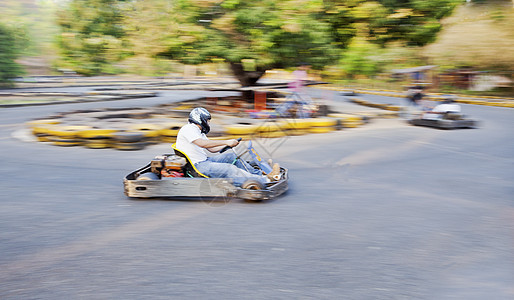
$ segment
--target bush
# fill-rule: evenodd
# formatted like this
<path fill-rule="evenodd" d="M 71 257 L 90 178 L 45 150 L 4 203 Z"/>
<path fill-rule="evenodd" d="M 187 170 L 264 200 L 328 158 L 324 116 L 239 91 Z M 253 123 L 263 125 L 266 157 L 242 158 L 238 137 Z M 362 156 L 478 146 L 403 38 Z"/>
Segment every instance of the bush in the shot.
<path fill-rule="evenodd" d="M 15 31 L 7 26 L 0 23 L 0 86 L 6 87 L 7 86 L 12 86 L 12 79 L 23 74 L 23 70 L 20 65 L 15 62 L 15 60 L 20 54 L 20 50 L 17 43 Z"/>

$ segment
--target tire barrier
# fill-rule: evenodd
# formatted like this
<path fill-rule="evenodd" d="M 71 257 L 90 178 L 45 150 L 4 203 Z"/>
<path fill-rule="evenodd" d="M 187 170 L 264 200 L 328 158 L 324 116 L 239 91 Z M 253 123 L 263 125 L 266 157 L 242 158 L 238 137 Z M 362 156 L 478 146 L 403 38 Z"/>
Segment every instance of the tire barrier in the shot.
<path fill-rule="evenodd" d="M 121 142 L 123 143 L 117 143 L 113 144 L 113 148 L 117 149 L 118 150 L 141 150 L 145 148 L 145 147 L 149 145 L 149 143 L 145 142 L 125 143 Z"/>
<path fill-rule="evenodd" d="M 116 132 L 113 136 L 112 141 L 117 145 L 125 145 L 135 143 L 139 143 L 145 140 L 145 136 L 143 133 L 139 132 L 123 131 L 119 131 L 121 132 Z"/>
<path fill-rule="evenodd" d="M 361 99 L 356 98 L 350 100 L 351 102 L 364 106 L 376 108 L 394 112 L 400 112 L 402 108 L 401 106 L 390 104 L 375 103 L 371 102 Z M 390 116 L 395 115 L 395 114 L 389 114 L 385 116 Z M 378 114 L 377 116 L 383 116 L 382 114 Z"/>
<path fill-rule="evenodd" d="M 329 114 L 328 116 L 338 120 L 341 129 L 346 128 L 355 128 L 363 125 L 367 123 L 369 119 L 370 118 L 366 116 L 361 114 L 357 115 L 351 114 L 346 114 L 337 113 L 333 114 Z"/>
<path fill-rule="evenodd" d="M 77 135 L 79 138 L 86 139 L 94 140 L 105 139 L 109 139 L 113 137 L 114 135 L 118 130 L 116 129 L 109 129 L 95 128 L 91 128 L 89 129 L 83 130 L 78 132 Z"/>
<path fill-rule="evenodd" d="M 226 134 L 231 135 L 237 136 L 238 135 L 245 136 L 250 136 L 258 132 L 259 130 L 259 126 L 255 124 L 245 123 L 239 123 L 237 124 L 229 125 L 225 127 L 225 130 Z"/>
<path fill-rule="evenodd" d="M 477 105 L 481 105 L 501 107 L 514 108 L 514 98 L 509 98 L 493 96 L 474 96 L 470 97 L 469 95 L 455 95 L 458 97 L 454 102 L 460 103 Z M 405 92 L 392 90 L 378 89 L 371 90 L 358 88 L 358 89 L 352 90 L 352 94 L 347 93 L 349 89 L 338 87 L 325 86 L 317 88 L 343 92 L 345 96 L 353 96 L 357 94 L 369 94 L 390 97 L 403 98 L 407 97 Z M 445 100 L 444 94 L 438 93 L 427 93 L 427 100 L 440 101 Z M 386 109 L 390 110 L 394 110 L 397 108 L 393 105 L 389 105 Z"/>
<path fill-rule="evenodd" d="M 78 110 L 70 112 L 60 113 L 53 116 L 27 122 L 26 124 L 38 141 L 64 147 L 79 146 L 94 149 L 140 150 L 151 144 L 160 143 L 174 143 L 181 127 L 187 122 L 187 118 L 181 109 L 188 109 L 194 105 L 189 102 L 149 109 L 130 108 Z M 283 118 L 265 120 L 248 118 L 241 118 L 221 113 L 212 119 L 210 139 L 243 138 L 247 139 L 262 138 L 272 138 L 319 133 L 327 133 L 347 128 L 353 128 L 365 124 L 368 119 L 365 115 L 333 114 L 323 117 L 301 119 Z M 195 105 L 207 106 L 204 102 Z"/>
<path fill-rule="evenodd" d="M 334 118 L 312 118 L 314 119 L 309 119 L 310 127 L 307 129 L 309 133 L 326 133 L 334 131 L 340 129 L 340 122 L 338 119 Z"/>
<path fill-rule="evenodd" d="M 96 139 L 90 139 L 84 140 L 83 145 L 84 146 L 88 148 L 94 149 L 98 149 L 111 148 L 114 146 L 111 139 L 107 138 L 100 138 Z"/>

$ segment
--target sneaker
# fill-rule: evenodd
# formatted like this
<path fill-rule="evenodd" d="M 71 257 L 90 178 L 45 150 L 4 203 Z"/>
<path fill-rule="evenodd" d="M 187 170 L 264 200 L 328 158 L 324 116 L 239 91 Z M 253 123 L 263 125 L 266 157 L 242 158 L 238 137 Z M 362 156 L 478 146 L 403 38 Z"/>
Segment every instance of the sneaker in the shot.
<path fill-rule="evenodd" d="M 267 160 L 267 162 L 270 167 L 273 166 L 273 162 L 271 158 Z M 262 171 L 263 176 L 264 175 L 267 175 L 266 172 Z"/>
<path fill-rule="evenodd" d="M 279 180 L 281 176 L 280 175 L 280 167 L 278 163 L 275 163 L 271 172 L 266 175 L 271 181 L 275 181 Z"/>

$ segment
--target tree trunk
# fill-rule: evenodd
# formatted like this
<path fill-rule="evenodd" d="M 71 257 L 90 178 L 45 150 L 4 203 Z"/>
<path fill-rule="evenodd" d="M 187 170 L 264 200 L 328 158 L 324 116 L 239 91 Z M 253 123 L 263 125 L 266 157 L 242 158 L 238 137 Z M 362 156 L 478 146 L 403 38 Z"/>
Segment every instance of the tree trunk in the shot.
<path fill-rule="evenodd" d="M 244 88 L 245 87 L 255 85 L 258 80 L 263 76 L 266 70 L 267 69 L 265 69 L 261 67 L 257 67 L 255 71 L 245 71 L 242 64 L 240 63 L 230 63 L 231 69 L 234 75 L 238 80 Z"/>

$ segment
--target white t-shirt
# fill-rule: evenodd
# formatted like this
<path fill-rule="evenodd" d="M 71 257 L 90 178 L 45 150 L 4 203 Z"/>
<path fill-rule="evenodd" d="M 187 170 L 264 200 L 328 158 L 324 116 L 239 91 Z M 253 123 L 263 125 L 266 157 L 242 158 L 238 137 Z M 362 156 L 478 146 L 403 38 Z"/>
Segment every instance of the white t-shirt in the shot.
<path fill-rule="evenodd" d="M 461 110 L 460 105 L 456 104 L 446 103 L 442 104 L 440 104 L 434 107 L 431 112 L 429 112 L 425 113 L 423 117 L 424 119 L 433 120 L 437 120 L 442 118 L 442 113 L 452 112 L 453 113 L 460 113 Z"/>
<path fill-rule="evenodd" d="M 204 161 L 207 159 L 206 149 L 205 149 L 194 144 L 193 142 L 199 138 L 207 140 L 208 139 L 205 134 L 201 132 L 200 128 L 196 125 L 190 123 L 183 126 L 179 131 L 176 142 L 176 148 L 186 154 L 189 158 L 193 164 Z"/>
<path fill-rule="evenodd" d="M 444 104 L 440 104 L 434 107 L 432 111 L 435 112 L 439 112 L 443 113 L 448 112 L 460 113 L 461 110 L 460 105 L 456 104 L 452 104 L 446 103 Z"/>

